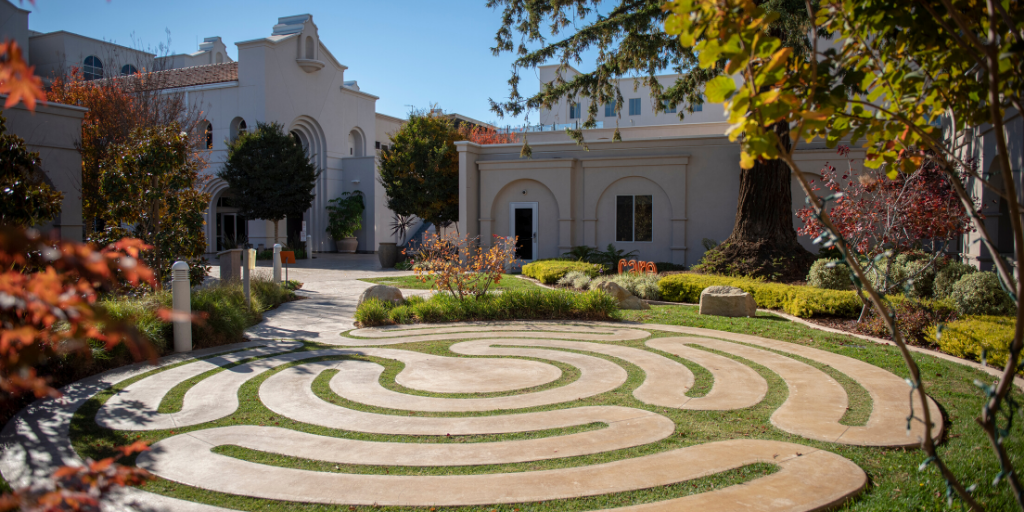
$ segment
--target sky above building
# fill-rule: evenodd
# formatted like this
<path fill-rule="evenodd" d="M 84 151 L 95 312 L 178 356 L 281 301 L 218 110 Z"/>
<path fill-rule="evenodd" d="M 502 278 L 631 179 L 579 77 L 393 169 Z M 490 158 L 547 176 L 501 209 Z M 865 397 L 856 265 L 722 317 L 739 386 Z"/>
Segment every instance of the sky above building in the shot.
<path fill-rule="evenodd" d="M 357 80 L 361 90 L 378 96 L 377 112 L 404 118 L 412 107 L 425 108 L 435 104 L 442 109 L 500 125 L 521 124 L 523 120 L 499 119 L 489 108 L 488 98 L 502 99 L 508 96 L 513 55 L 493 56 L 490 50 L 501 21 L 501 12 L 486 7 L 486 0 L 398 1 L 378 2 L 339 0 L 319 0 L 298 2 L 261 0 L 35 0 L 35 6 L 26 0 L 14 4 L 33 11 L 29 18 L 30 29 L 41 32 L 64 30 L 137 48 L 146 48 L 169 43 L 170 53 L 194 53 L 204 37 L 221 36 L 233 60 L 237 58 L 236 42 L 269 36 L 279 16 L 312 13 L 322 41 L 343 65 L 347 65 L 346 80 Z M 520 84 L 522 94 L 538 91 L 537 70 L 524 70 Z"/>

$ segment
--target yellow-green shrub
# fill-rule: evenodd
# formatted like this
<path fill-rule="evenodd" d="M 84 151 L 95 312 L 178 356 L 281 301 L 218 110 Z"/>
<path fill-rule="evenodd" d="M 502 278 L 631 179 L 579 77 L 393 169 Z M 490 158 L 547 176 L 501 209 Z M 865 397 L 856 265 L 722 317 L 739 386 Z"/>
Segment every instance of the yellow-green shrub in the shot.
<path fill-rule="evenodd" d="M 934 329 L 927 334 L 929 342 L 937 344 L 943 352 L 959 357 L 980 360 L 983 349 L 986 353 L 986 358 L 988 362 L 998 366 L 1005 366 L 1009 350 L 1009 346 L 1013 339 L 1015 327 L 1015 317 L 1005 316 L 969 316 L 946 324 L 940 334 Z"/>
<path fill-rule="evenodd" d="M 523 275 L 534 278 L 545 284 L 554 284 L 566 274 L 571 271 L 577 271 L 585 273 L 592 278 L 598 275 L 601 265 L 577 261 L 557 260 L 540 260 L 524 265 L 522 271 Z"/>
<path fill-rule="evenodd" d="M 853 317 L 859 316 L 862 304 L 854 291 L 829 290 L 810 287 L 765 282 L 752 279 L 700 274 L 673 274 L 663 278 L 657 283 L 662 300 L 677 302 L 698 303 L 702 291 L 707 287 L 720 285 L 737 287 L 753 295 L 759 307 L 782 310 L 792 315 L 804 318 L 823 315 Z"/>

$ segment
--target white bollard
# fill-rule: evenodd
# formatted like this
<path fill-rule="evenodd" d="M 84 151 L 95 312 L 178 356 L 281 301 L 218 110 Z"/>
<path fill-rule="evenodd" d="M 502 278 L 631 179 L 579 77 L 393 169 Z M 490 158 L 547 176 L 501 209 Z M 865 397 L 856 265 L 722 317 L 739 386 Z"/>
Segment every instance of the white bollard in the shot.
<path fill-rule="evenodd" d="M 281 258 L 280 254 L 282 249 L 282 244 L 275 244 L 273 247 L 273 280 L 276 284 L 281 282 Z"/>
<path fill-rule="evenodd" d="M 171 281 L 172 295 L 174 346 L 175 352 L 190 352 L 192 348 L 191 315 L 189 271 L 189 265 L 183 261 L 177 261 L 172 266 L 172 277 Z"/>

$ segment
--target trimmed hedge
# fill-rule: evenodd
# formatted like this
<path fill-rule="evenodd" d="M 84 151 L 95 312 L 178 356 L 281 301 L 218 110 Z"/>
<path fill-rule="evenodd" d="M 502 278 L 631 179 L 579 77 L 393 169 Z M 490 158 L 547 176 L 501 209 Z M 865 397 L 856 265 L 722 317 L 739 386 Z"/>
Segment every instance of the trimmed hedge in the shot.
<path fill-rule="evenodd" d="M 616 300 L 603 292 L 593 291 L 584 293 L 556 290 L 507 290 L 499 293 L 461 300 L 440 292 L 427 300 L 414 296 L 401 305 L 396 305 L 376 299 L 370 299 L 364 302 L 356 309 L 355 318 L 364 327 L 402 323 L 436 323 L 468 321 L 539 320 L 618 320 L 618 306 Z"/>
<path fill-rule="evenodd" d="M 556 260 L 540 260 L 524 265 L 522 271 L 523 275 L 534 278 L 545 284 L 554 284 L 566 274 L 571 271 L 577 271 L 585 273 L 592 278 L 597 276 L 603 268 L 601 265 L 578 261 Z"/>
<path fill-rule="evenodd" d="M 991 364 L 1002 367 L 1006 364 L 1009 351 L 1009 346 L 1013 339 L 1015 327 L 1015 318 L 1007 316 L 969 316 L 946 324 L 940 335 L 936 329 L 928 333 L 928 341 L 937 344 L 943 352 L 959 357 L 980 360 L 984 349 L 987 361 Z"/>
<path fill-rule="evenodd" d="M 700 295 L 705 288 L 718 285 L 737 287 L 753 295 L 759 307 L 780 310 L 798 317 L 805 318 L 824 315 L 849 317 L 853 318 L 859 315 L 862 303 L 854 291 L 827 290 L 810 287 L 765 282 L 747 278 L 738 278 L 701 274 L 674 274 L 663 278 L 657 283 L 662 300 L 676 302 L 699 303 Z"/>

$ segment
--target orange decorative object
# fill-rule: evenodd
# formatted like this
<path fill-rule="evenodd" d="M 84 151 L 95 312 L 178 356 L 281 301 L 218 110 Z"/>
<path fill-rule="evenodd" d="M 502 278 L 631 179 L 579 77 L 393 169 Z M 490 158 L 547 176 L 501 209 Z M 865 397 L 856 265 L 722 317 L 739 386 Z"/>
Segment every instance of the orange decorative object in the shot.
<path fill-rule="evenodd" d="M 640 274 L 644 273 L 657 274 L 658 272 L 656 265 L 652 262 L 639 261 L 635 260 L 629 260 L 621 259 L 618 264 L 618 272 L 623 273 L 624 269 L 628 269 L 628 272 L 631 272 Z"/>
<path fill-rule="evenodd" d="M 295 252 L 293 251 L 280 251 L 280 256 L 283 264 L 296 264 Z"/>

